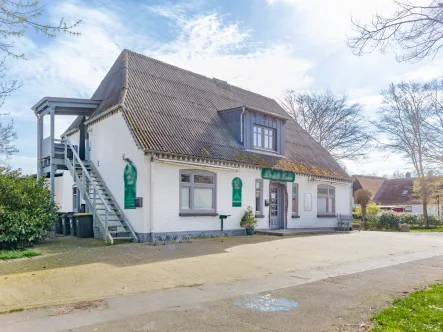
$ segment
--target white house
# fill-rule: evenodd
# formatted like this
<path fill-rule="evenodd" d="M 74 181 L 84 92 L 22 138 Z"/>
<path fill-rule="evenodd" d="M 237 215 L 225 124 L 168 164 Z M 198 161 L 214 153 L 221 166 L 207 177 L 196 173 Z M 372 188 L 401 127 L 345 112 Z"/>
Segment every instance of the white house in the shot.
<path fill-rule="evenodd" d="M 378 204 L 383 209 L 388 209 L 400 212 L 410 212 L 418 214 L 423 214 L 423 206 L 419 194 L 415 193 L 413 189 L 414 185 L 414 180 L 411 176 L 411 173 L 406 173 L 406 178 L 394 179 L 388 179 L 380 177 L 359 175 L 353 175 L 353 190 L 354 192 L 360 189 L 365 189 L 371 191 L 372 201 Z M 437 216 L 441 215 L 441 206 L 439 201 L 433 201 L 428 204 L 427 209 L 428 214 Z"/>
<path fill-rule="evenodd" d="M 316 142 L 272 99 L 231 85 L 224 81 L 208 78 L 125 49 L 121 54 L 94 94 L 91 99 L 57 98 L 45 97 L 32 108 L 38 119 L 38 174 L 64 172 L 64 176 L 56 178 L 51 186 L 62 211 L 77 211 L 83 206 L 94 214 L 96 229 L 101 231 L 106 241 L 117 239 L 132 239 L 136 241 L 149 241 L 206 235 L 245 234 L 239 223 L 247 206 L 254 208 L 258 221 L 257 229 L 337 229 L 337 214 L 351 215 L 352 195 L 352 181 L 327 151 Z M 63 135 L 62 140 L 55 139 L 53 132 L 54 116 L 77 114 L 77 118 Z M 42 122 L 45 114 L 51 117 L 51 135 L 43 140 Z M 220 215 L 228 215 L 221 230 Z"/>

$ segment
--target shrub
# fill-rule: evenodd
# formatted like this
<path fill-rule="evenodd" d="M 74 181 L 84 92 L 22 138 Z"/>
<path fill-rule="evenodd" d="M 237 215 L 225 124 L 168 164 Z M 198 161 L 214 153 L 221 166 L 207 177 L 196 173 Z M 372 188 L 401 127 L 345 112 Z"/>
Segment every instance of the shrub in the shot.
<path fill-rule="evenodd" d="M 397 230 L 399 229 L 400 221 L 400 214 L 393 211 L 382 211 L 378 216 L 381 226 L 385 229 Z"/>
<path fill-rule="evenodd" d="M 51 230 L 56 219 L 57 215 L 57 208 L 55 204 L 50 201 L 50 193 L 44 184 L 44 179 L 37 181 L 32 177 L 22 175 L 20 171 L 11 171 L 4 168 L 0 170 L 0 249 L 20 249 L 28 247 L 44 239 Z"/>
<path fill-rule="evenodd" d="M 378 205 L 374 202 L 371 202 L 367 207 L 367 214 L 370 215 L 377 215 L 381 210 L 380 206 Z"/>
<path fill-rule="evenodd" d="M 257 224 L 257 220 L 255 217 L 255 216 L 254 212 L 250 206 L 249 205 L 243 216 L 240 223 L 240 226 L 246 228 L 255 228 Z"/>
<path fill-rule="evenodd" d="M 418 227 L 419 225 L 419 216 L 413 213 L 407 212 L 408 213 L 403 213 L 401 216 L 401 223 L 403 224 L 407 224 L 412 227 Z"/>
<path fill-rule="evenodd" d="M 377 215 L 380 211 L 381 210 L 379 204 L 378 206 L 375 202 L 371 202 L 373 203 L 368 204 L 366 213 L 367 213 L 366 219 L 367 218 L 368 220 L 369 215 Z M 362 212 L 361 207 L 354 207 L 353 210 L 353 215 L 354 219 L 362 219 Z"/>
<path fill-rule="evenodd" d="M 441 225 L 441 221 L 436 217 L 438 216 L 432 215 L 428 215 L 428 222 L 429 226 L 434 227 L 442 226 Z"/>

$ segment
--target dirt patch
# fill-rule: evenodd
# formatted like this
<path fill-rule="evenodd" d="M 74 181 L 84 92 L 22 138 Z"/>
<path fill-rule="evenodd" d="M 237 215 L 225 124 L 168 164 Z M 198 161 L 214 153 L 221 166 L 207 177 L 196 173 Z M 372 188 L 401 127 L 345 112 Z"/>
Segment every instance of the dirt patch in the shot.
<path fill-rule="evenodd" d="M 68 305 L 61 306 L 57 307 L 56 306 L 50 314 L 49 312 L 49 316 L 58 316 L 62 315 L 79 313 L 85 311 L 95 311 L 102 310 L 106 309 L 107 305 L 106 304 L 103 300 L 98 300 L 96 301 L 84 301 Z"/>

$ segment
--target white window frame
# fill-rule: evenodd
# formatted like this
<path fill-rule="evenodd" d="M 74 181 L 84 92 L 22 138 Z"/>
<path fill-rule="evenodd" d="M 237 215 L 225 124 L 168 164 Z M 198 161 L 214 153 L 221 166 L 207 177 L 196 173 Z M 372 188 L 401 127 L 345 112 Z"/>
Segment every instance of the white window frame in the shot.
<path fill-rule="evenodd" d="M 277 133 L 276 129 L 259 125 L 253 125 L 253 145 L 255 149 L 261 149 L 271 151 L 277 151 Z"/>
<path fill-rule="evenodd" d="M 291 206 L 291 211 L 292 217 L 299 217 L 300 213 L 299 212 L 299 195 L 298 190 L 299 186 L 297 183 L 293 183 L 292 186 Z M 295 200 L 296 210 L 295 214 L 293 211 L 294 197 L 295 195 Z"/>
<path fill-rule="evenodd" d="M 255 196 L 254 196 L 256 199 L 257 191 L 259 190 L 259 200 L 258 209 L 257 208 L 257 200 L 255 203 L 255 216 L 257 217 L 261 217 L 264 215 L 263 208 L 263 180 L 261 179 L 256 179 L 255 182 L 255 190 L 254 192 Z M 257 183 L 259 185 L 259 189 L 258 190 L 257 187 Z"/>
<path fill-rule="evenodd" d="M 320 216 L 334 216 L 336 208 L 335 209 L 336 199 L 335 197 L 336 191 L 335 187 L 326 185 L 318 185 L 317 190 L 317 215 Z M 330 198 L 332 198 L 332 211 L 321 212 L 320 214 L 319 210 L 319 206 L 318 199 L 321 198 L 326 198 L 328 203 Z M 319 193 L 320 190 L 327 190 L 327 194 Z M 328 209 L 330 204 L 326 204 L 326 209 Z"/>
<path fill-rule="evenodd" d="M 179 206 L 180 216 L 217 215 L 216 202 L 217 182 L 216 173 L 211 172 L 207 171 L 197 170 L 184 169 L 179 171 Z M 194 209 L 194 190 L 197 188 L 212 189 L 212 209 Z M 182 188 L 189 188 L 189 209 L 182 209 Z M 194 183 L 194 178 L 196 175 L 209 176 L 213 177 L 213 184 Z M 182 182 L 182 175 L 190 175 L 190 182 Z"/>

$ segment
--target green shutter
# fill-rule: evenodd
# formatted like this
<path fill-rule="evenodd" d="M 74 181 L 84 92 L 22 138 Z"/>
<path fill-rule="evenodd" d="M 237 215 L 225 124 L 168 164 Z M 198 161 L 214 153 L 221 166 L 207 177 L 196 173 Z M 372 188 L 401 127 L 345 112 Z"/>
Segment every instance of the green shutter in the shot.
<path fill-rule="evenodd" d="M 132 162 L 128 162 L 124 170 L 124 209 L 135 209 L 136 207 L 135 203 L 136 193 L 137 171 L 136 166 Z"/>
<path fill-rule="evenodd" d="M 232 206 L 235 207 L 241 207 L 242 205 L 242 180 L 239 178 L 237 177 L 232 180 Z"/>

